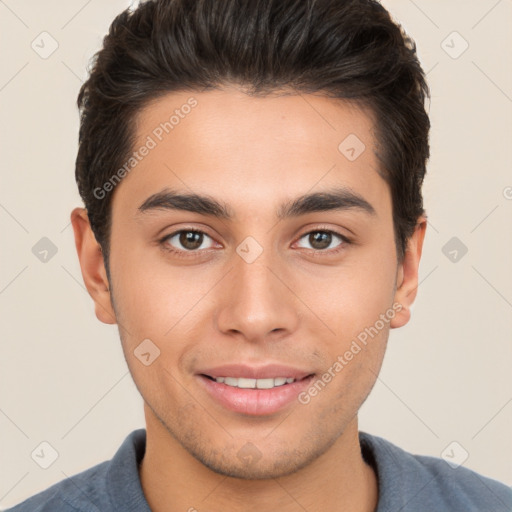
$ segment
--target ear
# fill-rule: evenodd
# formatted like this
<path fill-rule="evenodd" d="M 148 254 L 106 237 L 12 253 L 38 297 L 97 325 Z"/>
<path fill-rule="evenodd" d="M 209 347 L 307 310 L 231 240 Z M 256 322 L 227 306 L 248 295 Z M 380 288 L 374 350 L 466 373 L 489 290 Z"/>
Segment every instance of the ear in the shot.
<path fill-rule="evenodd" d="M 422 215 L 418 219 L 414 232 L 409 239 L 403 260 L 398 266 L 396 288 L 394 302 L 401 304 L 402 308 L 398 311 L 390 323 L 391 328 L 403 327 L 410 319 L 411 313 L 411 307 L 416 297 L 418 285 L 418 271 L 426 229 L 427 222 L 426 217 Z"/>
<path fill-rule="evenodd" d="M 87 289 L 95 304 L 95 313 L 97 318 L 102 322 L 108 324 L 116 324 L 116 318 L 111 302 L 109 282 L 107 277 L 102 250 L 95 237 L 90 225 L 86 209 L 82 208 L 75 208 L 71 214 L 71 221 L 74 231 L 75 243 L 84 282 Z"/>

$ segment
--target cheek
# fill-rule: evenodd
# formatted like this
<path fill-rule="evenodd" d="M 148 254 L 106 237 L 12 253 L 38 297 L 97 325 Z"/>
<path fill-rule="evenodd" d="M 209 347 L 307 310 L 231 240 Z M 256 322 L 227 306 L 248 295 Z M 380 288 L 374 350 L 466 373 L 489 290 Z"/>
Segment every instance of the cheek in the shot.
<path fill-rule="evenodd" d="M 392 303 L 395 273 L 393 260 L 387 263 L 382 261 L 378 262 L 370 260 L 366 261 L 361 260 L 340 268 L 339 272 L 324 283 L 322 292 L 311 290 L 309 295 L 317 306 L 336 336 L 345 339 L 356 336 L 364 328 L 374 324 L 381 314 L 385 313 Z"/>
<path fill-rule="evenodd" d="M 393 303 L 395 268 L 394 251 L 384 248 L 372 253 L 368 252 L 350 260 L 331 275 L 330 279 L 324 279 L 322 287 L 309 287 L 308 297 L 311 302 L 311 307 L 328 326 L 331 333 L 326 330 L 322 342 L 322 350 L 325 355 L 326 371 L 337 376 L 333 380 L 332 392 L 335 402 L 343 396 L 342 403 L 348 398 L 355 406 L 366 397 L 374 383 L 384 357 L 391 321 L 395 314 Z M 315 331 L 311 330 L 310 334 L 314 339 Z"/>
<path fill-rule="evenodd" d="M 185 328 L 192 322 L 198 322 L 194 314 L 201 310 L 201 301 L 211 290 L 215 284 L 215 276 L 206 268 L 199 266 L 180 267 L 169 264 L 162 255 L 150 257 L 141 250 L 139 254 L 135 252 L 129 255 L 112 254 L 112 268 L 116 270 L 112 274 L 116 313 L 119 321 L 131 335 L 134 341 L 146 338 L 158 340 L 163 344 Z"/>

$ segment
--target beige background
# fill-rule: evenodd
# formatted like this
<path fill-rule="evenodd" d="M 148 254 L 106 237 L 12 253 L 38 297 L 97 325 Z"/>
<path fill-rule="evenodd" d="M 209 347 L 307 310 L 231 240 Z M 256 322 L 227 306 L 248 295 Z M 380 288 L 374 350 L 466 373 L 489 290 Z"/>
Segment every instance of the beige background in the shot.
<path fill-rule="evenodd" d="M 414 38 L 432 90 L 431 115 L 431 158 L 424 190 L 429 222 L 421 268 L 421 282 L 411 324 L 392 332 L 383 370 L 372 394 L 361 410 L 361 429 L 380 435 L 412 452 L 440 456 L 447 449 L 455 459 L 470 454 L 463 465 L 512 485 L 512 388 L 511 384 L 512 270 L 512 62 L 512 0 L 479 0 L 465 1 L 388 0 L 383 3 Z M 74 162 L 77 147 L 78 117 L 75 102 L 90 57 L 98 48 L 113 17 L 130 4 L 125 0 L 20 1 L 0 0 L 0 29 L 2 64 L 0 72 L 1 156 L 0 220 L 2 241 L 0 268 L 1 353 L 0 384 L 0 506 L 10 506 L 58 481 L 111 457 L 129 432 L 144 425 L 141 400 L 130 377 L 122 354 L 116 327 L 101 324 L 95 319 L 92 303 L 82 283 L 69 220 L 70 209 L 81 204 L 74 180 Z M 30 454 L 45 440 L 60 454 L 48 469 L 40 468 Z M 56 51 L 44 60 L 30 46 L 44 30 L 59 43 Z M 44 264 L 31 251 L 43 236 L 49 238 L 59 251 Z M 453 262 L 441 250 L 453 236 L 468 248 L 468 253 Z M 51 48 L 50 36 L 46 36 L 45 49 Z M 466 40 L 469 46 L 459 57 Z"/>

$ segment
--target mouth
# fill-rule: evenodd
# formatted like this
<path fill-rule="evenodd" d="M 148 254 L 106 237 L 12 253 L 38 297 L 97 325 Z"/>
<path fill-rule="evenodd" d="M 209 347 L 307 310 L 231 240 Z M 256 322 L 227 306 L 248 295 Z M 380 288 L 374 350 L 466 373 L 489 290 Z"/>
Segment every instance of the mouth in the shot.
<path fill-rule="evenodd" d="M 296 382 L 312 376 L 313 374 L 307 376 L 300 379 L 296 379 L 292 377 L 274 377 L 257 379 L 253 378 L 237 377 L 228 376 L 222 377 L 214 377 L 202 374 L 200 375 L 218 383 L 224 384 L 227 386 L 244 389 L 271 389 Z"/>
<path fill-rule="evenodd" d="M 206 373 L 196 374 L 200 384 L 212 400 L 224 409 L 244 415 L 255 416 L 266 416 L 278 413 L 298 403 L 298 395 L 309 386 L 315 375 L 311 373 L 295 376 L 283 374 L 274 377 L 266 376 L 262 378 L 239 376 L 235 374 L 217 375 L 210 375 Z"/>

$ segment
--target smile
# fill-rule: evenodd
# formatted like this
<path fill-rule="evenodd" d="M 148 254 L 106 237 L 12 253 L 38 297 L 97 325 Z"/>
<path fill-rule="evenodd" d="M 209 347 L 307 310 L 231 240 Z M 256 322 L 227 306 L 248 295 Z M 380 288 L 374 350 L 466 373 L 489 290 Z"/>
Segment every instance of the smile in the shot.
<path fill-rule="evenodd" d="M 252 416 L 262 416 L 271 415 L 282 411 L 298 403 L 298 395 L 309 386 L 315 374 L 299 375 L 292 377 L 274 377 L 266 376 L 262 378 L 226 376 L 215 377 L 204 373 L 197 374 L 199 383 L 213 401 L 223 408 L 240 414 Z"/>
<path fill-rule="evenodd" d="M 210 378 L 218 383 L 222 383 L 228 386 L 246 389 L 270 389 L 292 383 L 296 380 L 292 378 L 281 377 L 257 379 L 240 377 L 218 377 L 214 379 L 211 376 Z"/>

